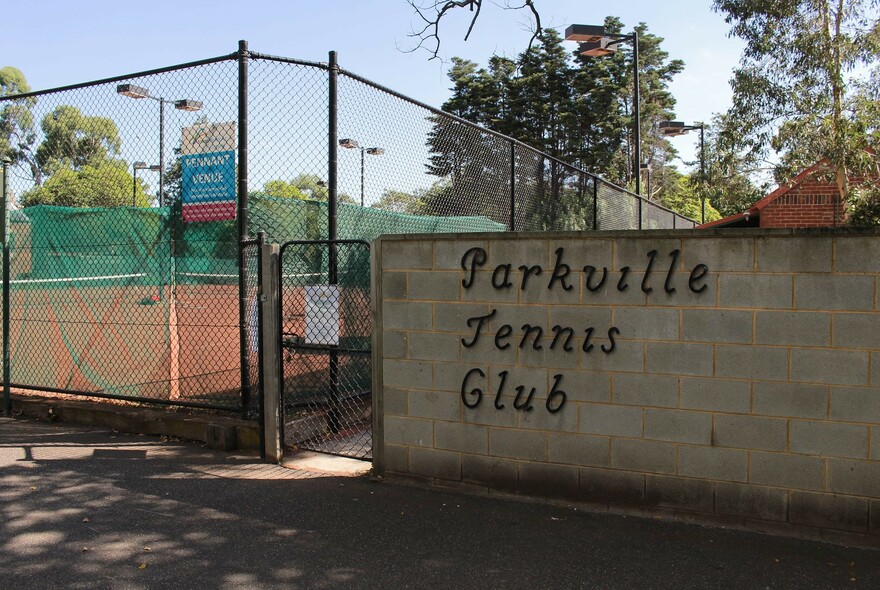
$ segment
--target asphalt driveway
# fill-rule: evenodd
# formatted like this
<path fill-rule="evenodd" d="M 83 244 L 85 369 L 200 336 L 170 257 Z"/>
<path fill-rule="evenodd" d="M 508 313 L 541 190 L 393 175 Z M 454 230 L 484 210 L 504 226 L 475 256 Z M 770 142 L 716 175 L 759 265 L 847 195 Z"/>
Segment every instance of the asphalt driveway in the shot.
<path fill-rule="evenodd" d="M 661 520 L 592 513 L 561 507 L 372 482 L 363 478 L 261 464 L 255 456 L 214 452 L 194 443 L 0 418 L 0 586 L 12 589 L 45 588 L 416 588 L 676 588 L 880 588 L 880 551 L 855 548 Z"/>

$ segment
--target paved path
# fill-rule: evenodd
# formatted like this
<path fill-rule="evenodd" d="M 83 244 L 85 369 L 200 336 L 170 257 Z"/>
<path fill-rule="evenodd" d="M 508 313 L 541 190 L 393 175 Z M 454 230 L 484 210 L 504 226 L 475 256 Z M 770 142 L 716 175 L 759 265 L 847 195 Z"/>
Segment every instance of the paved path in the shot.
<path fill-rule="evenodd" d="M 32 588 L 464 588 L 621 588 L 758 588 L 880 588 L 880 552 L 657 520 L 580 512 L 573 509 L 440 492 L 261 464 L 252 456 L 218 453 L 193 444 L 0 418 L 0 587 L 21 590 Z"/>

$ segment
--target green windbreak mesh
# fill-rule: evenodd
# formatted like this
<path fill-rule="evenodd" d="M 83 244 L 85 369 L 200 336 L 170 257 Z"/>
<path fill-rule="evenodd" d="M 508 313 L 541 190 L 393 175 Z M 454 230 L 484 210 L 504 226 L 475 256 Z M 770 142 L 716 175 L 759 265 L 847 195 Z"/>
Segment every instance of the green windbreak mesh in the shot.
<path fill-rule="evenodd" d="M 139 275 L 143 284 L 158 284 L 169 277 L 171 271 L 170 240 L 167 209 L 119 208 L 74 208 L 47 206 L 35 206 L 22 213 L 29 219 L 32 256 L 29 279 L 48 279 Z M 56 283 L 47 282 L 37 283 L 30 284 L 51 285 Z"/>
<path fill-rule="evenodd" d="M 344 203 L 339 203 L 337 215 L 337 239 L 357 239 L 370 241 L 384 234 L 424 233 L 498 232 L 507 230 L 505 226 L 480 216 L 443 217 L 410 215 Z M 256 195 L 252 195 L 249 202 L 249 227 L 266 230 L 268 242 L 282 242 L 290 240 L 328 240 L 328 204 L 324 202 Z M 290 251 L 284 261 L 285 280 L 289 283 L 323 284 L 328 282 L 329 255 L 327 247 L 317 246 L 309 248 L 297 248 Z M 340 285 L 365 288 L 370 284 L 369 269 L 368 251 L 361 248 L 344 248 L 339 251 L 337 280 Z"/>
<path fill-rule="evenodd" d="M 342 239 L 359 239 L 370 241 L 383 234 L 489 232 L 506 231 L 506 227 L 483 216 L 469 216 L 447 217 L 411 215 L 344 203 L 339 203 L 337 215 L 337 238 Z M 267 232 L 267 240 L 281 242 L 297 239 L 319 240 L 328 238 L 328 204 L 324 202 L 258 195 L 251 195 L 249 202 L 249 226 L 254 232 L 258 229 Z"/>
<path fill-rule="evenodd" d="M 31 387 L 93 392 L 146 400 L 160 400 L 235 408 L 240 402 L 240 374 L 237 221 L 182 223 L 178 204 L 173 208 L 75 208 L 37 206 L 10 212 L 11 275 L 10 340 L 12 383 Z M 408 215 L 340 203 L 337 221 L 339 238 L 371 240 L 382 234 L 482 231 L 502 231 L 506 228 L 483 217 L 436 217 Z M 269 242 L 327 239 L 327 203 L 255 194 L 249 198 L 249 234 L 266 230 Z M 293 249 L 284 265 L 286 283 L 328 283 L 328 249 L 319 245 Z M 338 249 L 338 283 L 363 288 L 369 285 L 369 252 L 361 247 Z"/>
<path fill-rule="evenodd" d="M 11 218 L 10 346 L 12 382 L 33 386 L 88 391 L 136 397 L 167 398 L 170 393 L 170 362 L 169 301 L 172 269 L 167 210 L 123 207 L 90 209 L 38 206 L 17 212 Z"/>

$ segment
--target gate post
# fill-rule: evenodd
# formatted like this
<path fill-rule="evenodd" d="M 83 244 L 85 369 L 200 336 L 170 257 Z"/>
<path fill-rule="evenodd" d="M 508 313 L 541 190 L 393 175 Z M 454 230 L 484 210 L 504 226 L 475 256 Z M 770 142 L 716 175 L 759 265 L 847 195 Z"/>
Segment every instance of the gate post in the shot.
<path fill-rule="evenodd" d="M 281 368 L 281 334 L 279 302 L 280 286 L 279 257 L 279 244 L 261 244 L 260 291 L 260 324 L 261 378 L 264 445 L 261 453 L 267 462 L 280 463 L 282 456 L 281 423 L 282 381 Z"/>

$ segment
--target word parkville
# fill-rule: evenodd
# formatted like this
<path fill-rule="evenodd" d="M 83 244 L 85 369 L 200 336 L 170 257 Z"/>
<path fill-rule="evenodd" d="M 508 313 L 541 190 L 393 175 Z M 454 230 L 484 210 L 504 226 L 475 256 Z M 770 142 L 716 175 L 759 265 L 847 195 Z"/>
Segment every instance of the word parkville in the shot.
<path fill-rule="evenodd" d="M 466 251 L 461 260 L 461 268 L 467 273 L 461 284 L 464 289 L 472 289 L 478 280 L 489 280 L 492 288 L 498 291 L 518 289 L 524 292 L 527 288 L 573 290 L 571 266 L 564 261 L 564 247 L 555 249 L 555 262 L 548 278 L 539 278 L 547 274 L 541 265 L 520 264 L 517 268 L 520 276 L 516 282 L 512 279 L 515 263 L 502 263 L 495 266 L 490 276 L 488 272 L 477 272 L 485 267 L 489 259 L 484 248 L 475 247 Z M 596 326 L 576 327 L 557 325 L 547 328 L 539 324 L 524 323 L 517 347 L 521 349 L 530 345 L 535 350 L 542 350 L 547 342 L 549 350 L 574 351 L 572 342 L 576 334 L 583 333 L 582 351 L 589 355 L 594 349 L 593 336 Z M 664 275 L 657 271 L 659 252 L 655 249 L 647 252 L 642 279 L 638 288 L 646 295 L 654 290 L 653 279 L 663 279 L 663 289 L 670 297 L 678 290 L 675 285 L 680 249 L 674 249 L 668 253 L 669 263 Z M 630 288 L 629 277 L 634 271 L 631 266 L 622 266 L 616 286 L 608 285 L 608 269 L 586 264 L 583 268 L 584 288 L 590 293 L 615 291 L 624 292 Z M 485 373 L 478 367 L 467 372 L 462 382 L 461 398 L 467 408 L 477 408 L 482 400 L 483 390 L 470 381 L 484 381 Z M 470 333 L 460 341 L 466 349 L 473 348 L 483 336 L 490 338 L 483 329 L 499 313 L 493 308 L 488 314 L 470 317 L 466 321 Z M 547 395 L 546 408 L 549 413 L 558 413 L 565 404 L 568 395 L 560 388 L 564 375 L 556 373 L 553 385 Z M 509 350 L 515 342 L 514 327 L 509 324 L 500 324 L 491 338 L 496 350 Z M 687 279 L 687 289 L 698 294 L 706 290 L 705 280 L 709 270 L 705 264 L 699 263 L 692 268 Z M 534 386 L 527 394 L 525 385 L 514 386 L 516 395 L 513 407 L 519 411 L 533 411 L 532 399 L 536 392 Z M 601 344 L 598 349 L 603 354 L 612 354 L 616 346 L 615 338 L 622 333 L 616 326 L 609 326 L 606 331 L 608 344 Z M 501 401 L 509 372 L 503 371 L 498 374 L 500 379 L 494 405 L 498 411 L 506 407 Z"/>

